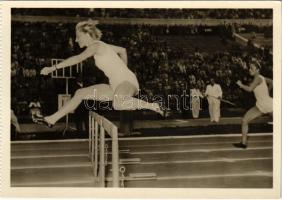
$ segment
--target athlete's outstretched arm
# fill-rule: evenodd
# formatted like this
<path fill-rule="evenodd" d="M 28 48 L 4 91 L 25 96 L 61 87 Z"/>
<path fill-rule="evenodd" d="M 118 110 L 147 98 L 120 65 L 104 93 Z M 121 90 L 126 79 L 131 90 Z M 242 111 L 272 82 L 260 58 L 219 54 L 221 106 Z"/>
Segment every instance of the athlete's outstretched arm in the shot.
<path fill-rule="evenodd" d="M 46 67 L 41 70 L 41 74 L 46 75 L 47 75 L 52 72 L 58 69 L 64 68 L 70 66 L 80 63 L 84 60 L 92 56 L 96 53 L 97 53 L 98 45 L 89 45 L 83 52 L 79 54 L 68 58 L 61 62 L 55 66 L 50 67 Z"/>
<path fill-rule="evenodd" d="M 127 53 L 126 48 L 121 47 L 109 44 L 108 44 L 120 57 L 127 66 L 128 61 L 127 58 Z"/>
<path fill-rule="evenodd" d="M 256 76 L 258 77 L 255 77 L 253 81 L 249 86 L 243 84 L 241 83 L 243 82 L 239 81 L 236 82 L 239 87 L 248 92 L 252 92 L 262 81 L 260 77 Z"/>

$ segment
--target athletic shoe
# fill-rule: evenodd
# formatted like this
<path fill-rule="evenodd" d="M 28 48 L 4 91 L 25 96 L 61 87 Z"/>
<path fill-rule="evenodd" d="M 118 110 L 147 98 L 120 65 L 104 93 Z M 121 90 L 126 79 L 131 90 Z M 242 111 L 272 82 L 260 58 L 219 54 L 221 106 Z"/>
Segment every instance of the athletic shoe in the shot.
<path fill-rule="evenodd" d="M 170 109 L 160 105 L 159 103 L 159 106 L 156 112 L 158 112 L 162 117 L 166 118 L 170 116 L 171 114 L 171 113 Z"/>
<path fill-rule="evenodd" d="M 247 147 L 247 145 L 246 145 L 241 142 L 239 143 L 233 143 L 233 146 L 237 148 L 241 148 L 246 149 Z"/>
<path fill-rule="evenodd" d="M 33 117 L 33 122 L 39 124 L 45 124 L 48 128 L 52 128 L 53 126 L 53 124 L 51 124 L 45 120 L 45 117 L 44 117 L 40 115 L 41 116 L 35 115 Z"/>

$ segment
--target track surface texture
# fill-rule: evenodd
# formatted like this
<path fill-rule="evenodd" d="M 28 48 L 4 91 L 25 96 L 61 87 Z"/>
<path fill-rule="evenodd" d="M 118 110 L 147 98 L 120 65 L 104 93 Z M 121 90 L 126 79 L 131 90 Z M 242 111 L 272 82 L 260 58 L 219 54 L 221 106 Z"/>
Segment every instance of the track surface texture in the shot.
<path fill-rule="evenodd" d="M 145 137 L 131 138 L 133 137 L 120 138 L 119 142 L 120 156 L 120 165 L 125 167 L 124 177 L 120 174 L 125 187 L 168 188 L 272 188 L 272 180 L 273 147 L 272 134 L 254 133 L 249 136 L 249 145 L 247 149 L 238 149 L 233 147 L 232 143 L 240 141 L 240 134 L 230 134 L 185 136 Z M 93 171 L 88 156 L 88 141 L 84 139 L 52 141 L 17 141 L 11 143 L 11 186 L 18 187 L 25 187 L 29 186 L 42 187 L 97 187 L 96 183 L 93 177 Z M 112 183 L 111 172 L 111 149 L 108 149 L 108 164 L 106 168 L 106 186 L 110 187 Z"/>

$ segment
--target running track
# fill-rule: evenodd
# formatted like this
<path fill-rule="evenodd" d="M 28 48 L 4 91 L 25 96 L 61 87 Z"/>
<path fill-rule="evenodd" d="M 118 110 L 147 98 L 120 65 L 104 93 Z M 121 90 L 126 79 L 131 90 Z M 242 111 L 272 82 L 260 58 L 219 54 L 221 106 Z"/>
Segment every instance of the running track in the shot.
<path fill-rule="evenodd" d="M 120 138 L 120 165 L 126 168 L 124 175 L 124 187 L 140 187 L 161 188 L 165 187 L 176 188 L 272 188 L 272 168 L 273 142 L 271 133 L 256 133 L 250 135 L 249 144 L 249 148 L 245 150 L 234 148 L 231 144 L 240 140 L 240 134 L 201 135 L 193 136 L 178 136 L 156 137 Z M 90 163 L 88 159 L 88 141 L 84 139 L 69 139 L 71 140 L 49 141 L 16 141 L 11 143 L 11 186 L 25 186 L 90 187 L 95 187 Z M 108 174 L 107 179 L 107 186 L 111 186 L 111 163 L 109 163 L 107 170 Z M 109 148 L 109 161 L 111 153 Z"/>

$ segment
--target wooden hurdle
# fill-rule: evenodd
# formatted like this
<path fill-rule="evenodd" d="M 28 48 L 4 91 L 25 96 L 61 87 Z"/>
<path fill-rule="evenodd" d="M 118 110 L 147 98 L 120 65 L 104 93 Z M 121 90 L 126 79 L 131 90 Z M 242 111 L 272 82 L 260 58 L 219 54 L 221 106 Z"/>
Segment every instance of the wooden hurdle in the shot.
<path fill-rule="evenodd" d="M 105 164 L 105 150 L 105 134 L 107 134 L 111 137 L 112 143 L 112 173 L 113 187 L 119 187 L 119 157 L 118 134 L 118 130 L 117 126 L 107 119 L 101 116 L 94 112 L 90 111 L 89 114 L 89 156 L 92 164 L 94 176 L 95 179 L 101 187 L 105 187 L 105 169 L 106 165 Z"/>

